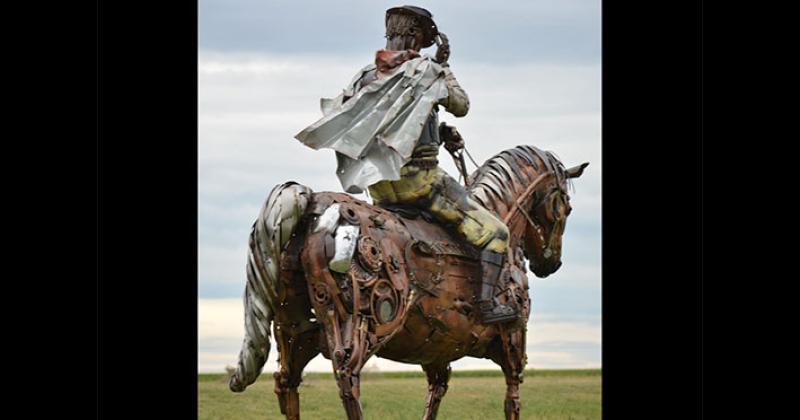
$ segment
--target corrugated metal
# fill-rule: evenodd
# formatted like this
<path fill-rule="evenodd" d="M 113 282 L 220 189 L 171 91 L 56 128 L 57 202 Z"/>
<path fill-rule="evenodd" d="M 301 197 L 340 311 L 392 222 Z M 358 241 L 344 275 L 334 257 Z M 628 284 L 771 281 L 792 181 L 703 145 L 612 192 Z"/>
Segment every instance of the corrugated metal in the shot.
<path fill-rule="evenodd" d="M 356 92 L 356 86 L 362 74 L 374 68 L 374 63 L 362 69 L 338 97 L 321 101 L 324 117 L 294 136 L 304 144 L 314 149 L 328 148 L 337 151 L 338 168 L 337 174 L 345 191 L 355 193 L 363 191 L 370 185 L 383 180 L 396 180 L 400 178 L 400 168 L 408 162 L 425 123 L 435 104 L 448 95 L 442 67 L 427 56 L 405 61 L 385 78 L 380 78 Z M 354 96 L 343 102 L 344 96 Z"/>

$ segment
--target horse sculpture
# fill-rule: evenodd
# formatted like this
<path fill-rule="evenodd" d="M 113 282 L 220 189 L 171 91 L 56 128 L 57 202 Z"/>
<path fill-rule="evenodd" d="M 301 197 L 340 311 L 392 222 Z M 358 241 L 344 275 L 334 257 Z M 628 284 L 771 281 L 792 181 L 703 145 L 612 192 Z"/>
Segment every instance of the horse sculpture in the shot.
<path fill-rule="evenodd" d="M 519 385 L 523 380 L 527 320 L 530 312 L 525 259 L 536 276 L 544 277 L 556 271 L 561 264 L 561 238 L 570 209 L 567 179 L 579 177 L 588 163 L 567 169 L 552 154 L 528 145 L 500 152 L 468 177 L 470 195 L 501 218 L 510 229 L 508 262 L 495 293 L 500 302 L 515 306 L 522 316 L 514 323 L 482 325 L 475 306 L 481 272 L 478 252 L 422 211 L 411 208 L 386 209 L 371 205 L 345 194 L 328 192 L 316 193 L 292 181 L 273 188 L 250 233 L 245 296 L 245 336 L 236 371 L 230 380 L 231 391 L 240 392 L 257 379 L 268 357 L 271 323 L 278 349 L 280 370 L 273 374 L 281 412 L 289 419 L 300 419 L 299 387 L 305 365 L 319 353 L 331 361 L 348 420 L 361 419 L 359 372 L 372 355 L 396 361 L 422 365 L 429 383 L 423 419 L 435 419 L 440 402 L 447 391 L 451 362 L 466 356 L 491 359 L 501 367 L 506 379 L 505 418 L 520 419 Z"/>

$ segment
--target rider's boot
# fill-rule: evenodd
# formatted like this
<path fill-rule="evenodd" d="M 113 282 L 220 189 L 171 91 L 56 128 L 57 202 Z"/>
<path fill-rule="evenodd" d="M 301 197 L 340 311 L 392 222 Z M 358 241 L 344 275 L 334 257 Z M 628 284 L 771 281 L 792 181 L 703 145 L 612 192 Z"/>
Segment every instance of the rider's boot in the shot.
<path fill-rule="evenodd" d="M 505 253 L 499 253 L 492 251 L 484 250 L 481 255 L 481 261 L 483 274 L 482 278 L 480 294 L 480 310 L 482 318 L 484 324 L 488 324 L 504 322 L 514 320 L 518 317 L 516 311 L 513 307 L 503 304 L 499 304 L 495 298 L 494 293 L 494 289 L 497 284 L 505 261 Z"/>

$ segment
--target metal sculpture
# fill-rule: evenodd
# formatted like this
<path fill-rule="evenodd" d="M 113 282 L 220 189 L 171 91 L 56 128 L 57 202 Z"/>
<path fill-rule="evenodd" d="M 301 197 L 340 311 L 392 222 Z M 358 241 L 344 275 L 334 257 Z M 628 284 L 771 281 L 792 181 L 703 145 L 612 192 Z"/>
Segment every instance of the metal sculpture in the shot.
<path fill-rule="evenodd" d="M 250 233 L 245 300 L 245 336 L 236 371 L 230 381 L 230 389 L 239 393 L 256 380 L 268 357 L 271 325 L 278 348 L 280 369 L 274 373 L 275 388 L 281 411 L 288 419 L 300 419 L 299 389 L 305 364 L 320 353 L 331 362 L 348 419 L 363 419 L 360 403 L 360 371 L 371 356 L 423 366 L 429 383 L 423 419 L 435 419 L 440 403 L 447 390 L 451 362 L 466 356 L 490 359 L 502 367 L 506 380 L 505 418 L 520 419 L 519 385 L 523 380 L 527 320 L 531 310 L 525 261 L 536 276 L 546 277 L 561 266 L 561 239 L 570 209 L 567 180 L 579 177 L 588 163 L 567 169 L 551 154 L 530 146 L 521 146 L 498 153 L 467 178 L 470 196 L 501 219 L 510 231 L 506 262 L 493 293 L 501 304 L 512 306 L 520 316 L 512 323 L 485 324 L 479 315 L 477 291 L 482 280 L 480 251 L 447 228 L 433 222 L 433 217 L 418 207 L 383 208 L 369 204 L 344 193 L 316 192 L 292 181 L 273 188 Z"/>
<path fill-rule="evenodd" d="M 470 197 L 465 188 L 438 166 L 438 152 L 442 143 L 454 155 L 465 178 L 463 159 L 457 149 L 464 146 L 455 128 L 437 122 L 440 107 L 456 117 L 465 117 L 470 107 L 468 95 L 458 82 L 448 62 L 450 51 L 448 38 L 437 27 L 430 12 L 416 6 L 400 6 L 386 11 L 386 48 L 377 51 L 374 62 L 361 69 L 337 97 L 321 100 L 323 117 L 294 136 L 308 147 L 315 149 L 327 148 L 335 150 L 338 164 L 336 173 L 345 191 L 352 192 L 368 191 L 375 204 L 382 206 L 411 206 L 424 209 L 442 223 L 451 224 L 461 237 L 481 250 L 482 281 L 478 308 L 484 323 L 499 323 L 511 321 L 520 317 L 514 308 L 493 298 L 492 291 L 497 286 L 507 251 L 509 232 L 503 221 Z M 437 44 L 436 57 L 422 55 L 419 50 Z"/>

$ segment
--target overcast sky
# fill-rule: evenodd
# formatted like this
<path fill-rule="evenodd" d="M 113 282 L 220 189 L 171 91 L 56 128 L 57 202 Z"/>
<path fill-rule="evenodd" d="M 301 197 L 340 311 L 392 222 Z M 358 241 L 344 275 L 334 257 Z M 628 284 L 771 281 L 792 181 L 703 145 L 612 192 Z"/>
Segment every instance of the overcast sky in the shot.
<path fill-rule="evenodd" d="M 319 191 L 340 191 L 332 150 L 311 151 L 292 137 L 320 117 L 319 98 L 336 96 L 359 69 L 373 60 L 375 50 L 384 47 L 384 10 L 403 3 L 380 1 L 313 1 L 199 0 L 199 280 L 199 372 L 219 371 L 235 363 L 243 335 L 242 295 L 244 290 L 247 237 L 252 223 L 272 186 L 292 179 Z M 591 163 L 571 194 L 572 213 L 566 226 L 562 269 L 544 280 L 529 274 L 533 304 L 528 343 L 529 368 L 599 367 L 601 358 L 601 177 L 601 120 L 600 1 L 575 0 L 498 2 L 441 0 L 410 3 L 430 9 L 441 31 L 451 39 L 451 68 L 471 99 L 471 111 L 463 119 L 441 112 L 440 119 L 458 127 L 470 152 L 480 163 L 502 150 L 526 143 L 554 152 L 568 167 L 587 161 Z M 491 368 L 496 365 L 486 360 L 462 359 L 453 368 Z M 385 370 L 421 368 L 373 358 L 370 364 Z M 330 371 L 330 362 L 318 356 L 309 366 L 309 370 Z M 458 174 L 444 151 L 440 157 L 444 168 L 453 175 Z M 276 355 L 272 353 L 265 370 L 274 371 Z M 422 51 L 434 55 L 435 47 Z"/>

